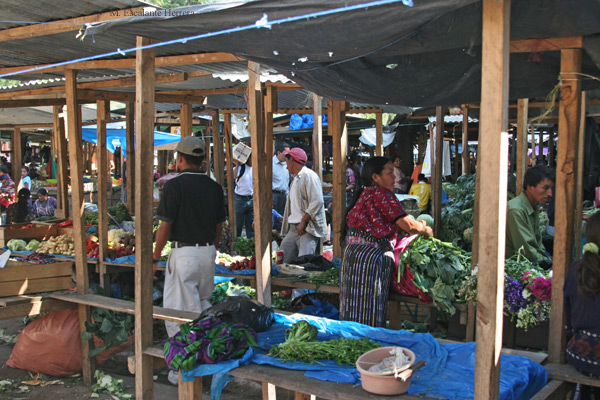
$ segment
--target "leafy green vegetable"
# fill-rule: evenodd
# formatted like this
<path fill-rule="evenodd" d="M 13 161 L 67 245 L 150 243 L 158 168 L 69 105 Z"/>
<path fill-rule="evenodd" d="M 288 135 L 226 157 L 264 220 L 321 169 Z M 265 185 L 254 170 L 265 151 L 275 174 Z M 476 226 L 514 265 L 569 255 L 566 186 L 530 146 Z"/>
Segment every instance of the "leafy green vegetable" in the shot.
<path fill-rule="evenodd" d="M 93 322 L 85 321 L 86 331 L 81 333 L 82 340 L 91 340 L 94 334 L 105 343 L 90 352 L 90 358 L 94 357 L 102 351 L 111 347 L 117 346 L 123 343 L 127 342 L 134 329 L 134 319 L 133 315 L 113 311 L 106 309 L 94 307 L 92 310 L 92 316 Z"/>
<path fill-rule="evenodd" d="M 131 215 L 128 210 L 126 206 L 122 203 L 118 203 L 116 206 L 112 206 L 107 208 L 108 214 L 109 214 L 119 223 L 123 222 L 124 221 L 131 221 Z"/>
<path fill-rule="evenodd" d="M 343 338 L 326 341 L 288 341 L 272 347 L 268 354 L 273 357 L 277 357 L 284 361 L 299 361 L 313 364 L 322 359 L 328 359 L 335 360 L 339 365 L 348 364 L 353 366 L 361 355 L 373 349 L 381 347 L 379 343 L 370 341 L 366 336 L 360 339 L 349 339 Z"/>
<path fill-rule="evenodd" d="M 315 283 L 315 288 L 317 291 L 320 285 L 339 286 L 340 282 L 339 280 L 340 268 L 334 267 L 315 275 L 309 276 L 306 280 L 310 283 Z"/>
<path fill-rule="evenodd" d="M 96 212 L 89 212 L 84 214 L 85 222 L 87 224 L 91 223 L 92 224 L 97 225 L 98 223 L 98 213 Z"/>
<path fill-rule="evenodd" d="M 224 282 L 215 286 L 212 293 L 210 300 L 211 304 L 216 304 L 223 300 L 225 297 L 234 296 L 242 296 L 254 299 L 256 298 L 256 290 L 249 286 L 245 286 L 237 285 L 229 281 L 228 282 Z"/>
<path fill-rule="evenodd" d="M 40 243 L 38 240 L 32 239 L 26 246 L 26 250 L 29 251 L 37 251 L 35 250 L 39 247 Z"/>
<path fill-rule="evenodd" d="M 7 247 L 12 251 L 24 251 L 26 250 L 27 242 L 21 239 L 12 239 L 7 243 Z"/>
<path fill-rule="evenodd" d="M 238 237 L 235 242 L 233 249 L 238 255 L 249 257 L 255 255 L 255 247 L 254 238 L 248 238 Z"/>
<path fill-rule="evenodd" d="M 404 252 L 400 254 L 398 270 L 398 281 L 402 275 L 406 266 L 410 265 L 412 272 L 415 286 L 432 297 L 434 304 L 440 309 L 454 315 L 455 309 L 451 303 L 455 300 L 454 288 L 459 286 L 463 279 L 470 271 L 470 265 L 471 255 L 453 243 L 444 242 L 437 239 L 420 236 L 414 240 Z"/>
<path fill-rule="evenodd" d="M 309 323 L 305 320 L 300 320 L 286 330 L 285 336 L 287 342 L 296 341 L 312 341 L 316 339 L 318 334 L 317 328 Z"/>
<path fill-rule="evenodd" d="M 90 388 L 93 392 L 92 397 L 98 397 L 98 393 L 108 393 L 113 399 L 117 399 L 128 400 L 133 398 L 132 394 L 125 393 L 125 387 L 123 383 L 123 379 L 116 379 L 109 375 L 99 370 L 96 370 L 94 376 L 96 383 Z"/>

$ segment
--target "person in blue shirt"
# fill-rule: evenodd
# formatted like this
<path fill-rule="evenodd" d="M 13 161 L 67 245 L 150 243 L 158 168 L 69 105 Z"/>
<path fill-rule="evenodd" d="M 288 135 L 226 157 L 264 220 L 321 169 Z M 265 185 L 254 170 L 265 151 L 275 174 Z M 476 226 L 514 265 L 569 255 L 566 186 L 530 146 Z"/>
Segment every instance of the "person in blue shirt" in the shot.
<path fill-rule="evenodd" d="M 290 145 L 285 142 L 278 142 L 275 147 L 275 152 L 272 161 L 272 198 L 273 208 L 277 213 L 282 215 L 284 213 L 286 201 L 289 193 L 290 176 L 287 167 L 287 161 L 285 156 L 283 153 L 290 150 Z M 273 229 L 277 231 L 281 230 L 281 221 L 277 219 L 274 223 Z"/>

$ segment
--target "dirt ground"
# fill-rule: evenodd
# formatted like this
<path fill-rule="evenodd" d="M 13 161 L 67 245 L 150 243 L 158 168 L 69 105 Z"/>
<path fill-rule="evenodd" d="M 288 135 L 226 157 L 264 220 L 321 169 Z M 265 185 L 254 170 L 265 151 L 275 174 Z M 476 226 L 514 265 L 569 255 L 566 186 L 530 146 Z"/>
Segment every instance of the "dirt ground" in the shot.
<path fill-rule="evenodd" d="M 18 334 L 24 327 L 23 318 L 0 321 L 0 400 L 76 400 L 92 398 L 92 392 L 89 387 L 84 384 L 80 376 L 65 378 L 55 378 L 47 376 L 38 376 L 23 370 L 11 368 L 5 365 L 12 352 L 13 345 L 7 343 L 10 339 Z M 124 393 L 134 394 L 134 376 L 127 371 L 127 356 L 133 355 L 133 346 L 126 351 L 115 356 L 103 365 L 100 370 L 116 379 L 122 379 L 125 388 Z M 223 400 L 237 400 L 242 397 L 249 400 L 262 398 L 260 383 L 236 378 L 224 388 L 221 398 Z M 177 388 L 167 381 L 167 368 L 155 370 L 154 399 L 177 399 Z M 203 399 L 210 399 L 210 377 L 203 377 Z M 277 388 L 277 396 L 279 400 L 293 399 L 293 393 Z M 123 397 L 117 396 L 113 397 L 106 393 L 99 393 L 97 399 L 118 399 Z"/>

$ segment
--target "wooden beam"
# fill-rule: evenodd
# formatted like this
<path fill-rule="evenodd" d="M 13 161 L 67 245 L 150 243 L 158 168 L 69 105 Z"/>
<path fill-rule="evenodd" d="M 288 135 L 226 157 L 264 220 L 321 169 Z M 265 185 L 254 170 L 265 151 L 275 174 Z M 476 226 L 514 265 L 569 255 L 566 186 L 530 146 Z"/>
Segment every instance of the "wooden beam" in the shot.
<path fill-rule="evenodd" d="M 109 21 L 143 13 L 145 7 L 136 7 L 134 8 L 116 10 L 73 18 L 51 21 L 51 23 L 36 23 L 24 26 L 7 29 L 0 31 L 0 42 L 22 39 L 25 39 L 79 30 L 85 28 L 85 24 L 92 23 Z"/>
<path fill-rule="evenodd" d="M 77 71 L 71 70 L 65 73 L 66 84 L 67 106 L 68 146 L 70 163 L 72 209 L 73 233 L 75 253 L 77 288 L 78 293 L 87 293 L 89 289 L 85 239 L 83 184 L 83 176 L 82 143 L 80 123 L 76 89 L 76 77 Z M 94 364 L 94 360 L 89 358 L 89 353 L 93 346 L 93 341 L 81 340 L 82 360 L 82 373 L 84 382 L 88 385 L 92 383 Z M 85 329 L 85 322 L 90 320 L 90 308 L 81 304 L 78 308 L 79 314 L 79 326 L 82 333 Z"/>
<path fill-rule="evenodd" d="M 135 100 L 135 92 L 122 92 L 98 90 L 78 90 L 78 98 L 79 100 L 95 102 L 98 100 L 108 100 L 128 102 Z M 205 98 L 200 96 L 178 95 L 157 95 L 155 97 L 155 102 L 172 103 L 180 103 L 203 104 Z"/>
<path fill-rule="evenodd" d="M 0 68 L 0 74 L 8 74 L 19 75 L 22 71 L 35 68 L 44 68 L 41 70 L 32 71 L 26 73 L 47 73 L 63 71 L 71 69 L 81 70 L 92 69 L 118 69 L 125 68 L 130 69 L 135 68 L 135 58 L 124 58 L 113 60 L 96 60 L 76 62 L 68 65 L 54 66 L 54 67 L 49 64 L 33 65 L 13 67 Z M 156 58 L 156 68 L 162 67 L 182 65 L 192 65 L 199 64 L 216 63 L 232 61 L 241 61 L 242 59 L 232 54 L 215 52 L 162 57 Z"/>
<path fill-rule="evenodd" d="M 65 129 L 64 118 L 60 116 L 60 106 L 53 106 L 53 112 L 54 134 L 56 136 L 57 152 L 56 151 L 57 175 L 57 201 L 60 212 L 56 212 L 63 218 L 69 218 L 69 197 L 68 192 L 67 157 L 67 143 L 65 135 Z"/>
<path fill-rule="evenodd" d="M 444 129 L 444 122 L 443 107 L 439 106 L 436 109 L 436 120 L 434 140 L 434 145 L 431 150 L 430 153 L 432 180 L 432 216 L 434 220 L 434 236 L 439 237 L 441 229 L 441 210 L 443 170 Z"/>
<path fill-rule="evenodd" d="M 466 105 L 462 107 L 463 112 L 462 133 L 462 153 L 461 157 L 462 161 L 462 173 L 465 174 L 470 175 L 471 170 L 470 163 L 470 157 L 468 145 L 468 121 L 469 109 Z"/>
<path fill-rule="evenodd" d="M 559 108 L 558 147 L 556 173 L 555 200 L 556 210 L 564 210 L 555 214 L 555 230 L 553 254 L 553 267 L 551 308 L 548 359 L 552 363 L 563 363 L 565 358 L 566 333 L 564 329 L 565 323 L 564 302 L 562 290 L 568 268 L 572 261 L 574 228 L 575 190 L 575 177 L 578 143 L 578 135 L 581 105 L 581 76 L 577 73 L 581 72 L 582 53 L 580 49 L 561 50 L 561 85 Z"/>
<path fill-rule="evenodd" d="M 346 197 L 346 193 L 345 189 L 346 185 L 347 149 L 347 134 L 346 115 L 345 111 L 348 103 L 341 101 L 328 100 L 328 129 L 333 138 L 333 185 L 332 189 L 333 199 L 333 220 L 332 224 L 333 236 L 333 253 L 335 257 L 342 257 L 343 248 L 341 242 L 342 230 L 345 223 Z"/>
<path fill-rule="evenodd" d="M 578 139 L 577 158 L 575 182 L 575 199 L 574 222 L 574 258 L 578 259 L 582 256 L 581 252 L 582 246 L 582 225 L 580 222 L 583 217 L 583 181 L 584 167 L 586 127 L 586 116 L 587 100 L 586 92 L 582 92 L 581 97 L 580 124 L 579 122 Z M 552 148 L 553 133 L 551 131 L 550 134 L 549 147 Z"/>
<path fill-rule="evenodd" d="M 322 97 L 314 93 L 312 94 L 313 100 L 313 134 L 312 139 L 313 161 L 313 168 L 321 181 L 323 180 L 322 171 L 323 167 L 322 146 L 323 129 L 322 122 Z"/>
<path fill-rule="evenodd" d="M 480 202 L 477 209 L 478 225 L 475 232 L 475 239 L 478 243 L 477 252 L 477 260 L 479 267 L 477 306 L 476 358 L 474 399 L 499 399 L 500 354 L 502 343 L 505 235 L 507 184 L 508 136 L 507 132 L 509 51 L 510 0 L 483 0 L 482 33 L 482 73 L 479 151 L 478 158 L 486 161 L 478 163 L 476 196 Z"/>
<path fill-rule="evenodd" d="M 224 163 L 223 144 L 223 140 L 220 133 L 220 127 L 219 114 L 218 110 L 211 112 L 212 120 L 211 128 L 213 139 L 213 150 L 214 162 L 213 162 L 216 181 L 223 186 L 225 182 L 224 179 L 224 173 L 225 169 Z"/>
<path fill-rule="evenodd" d="M 101 100 L 96 103 L 97 113 L 97 166 L 98 186 L 97 190 L 98 196 L 98 232 L 99 252 L 98 269 L 100 276 L 100 285 L 104 288 L 106 292 L 110 293 L 110 282 L 106 274 L 106 267 L 104 263 L 107 256 L 108 244 L 108 215 L 107 211 L 108 203 L 108 195 L 110 167 L 108 159 L 106 125 L 110 115 L 110 102 Z M 110 186 L 112 189 L 112 181 Z"/>
<path fill-rule="evenodd" d="M 125 120 L 126 118 L 126 141 L 127 145 L 126 154 L 127 165 L 126 172 L 126 189 L 127 199 L 126 204 L 130 213 L 135 214 L 135 175 L 135 168 L 136 164 L 135 159 L 135 127 L 134 122 L 135 106 L 135 102 L 127 102 L 126 107 Z"/>
<path fill-rule="evenodd" d="M 233 172 L 232 149 L 231 118 L 231 114 L 224 114 L 224 118 L 223 133 L 225 140 L 226 170 L 227 168 L 227 187 L 228 211 L 229 229 L 230 227 L 232 242 L 236 237 L 235 206 L 234 195 L 234 177 Z"/>
<path fill-rule="evenodd" d="M 181 134 L 181 138 L 192 136 L 192 108 L 191 104 L 187 103 L 182 103 L 180 106 L 180 112 Z"/>
<path fill-rule="evenodd" d="M 22 158 L 21 130 L 19 127 L 15 127 L 12 134 L 11 141 L 11 163 L 12 169 L 11 173 L 14 181 L 17 186 L 21 178 Z M 15 193 L 15 199 L 17 194 Z"/>
<path fill-rule="evenodd" d="M 565 49 L 581 49 L 583 46 L 583 39 L 580 35 L 576 37 L 550 38 L 530 39 L 516 40 L 510 41 L 510 53 L 527 53 L 534 52 L 557 51 Z"/>
<path fill-rule="evenodd" d="M 28 100 L 0 100 L 0 108 L 15 108 L 28 107 L 51 106 L 59 106 L 67 104 L 65 99 L 30 99 Z"/>
<path fill-rule="evenodd" d="M 384 154 L 383 138 L 383 134 L 382 113 L 380 112 L 375 114 L 376 120 L 376 139 L 375 152 L 377 156 L 383 156 Z"/>
<path fill-rule="evenodd" d="M 135 124 L 136 128 L 135 163 L 136 186 L 135 201 L 135 208 L 137 212 L 135 224 L 136 236 L 135 285 L 135 344 L 136 364 L 135 387 L 136 399 L 140 400 L 154 398 L 153 387 L 153 364 L 152 357 L 144 353 L 145 349 L 153 344 L 153 313 L 152 294 L 153 286 L 152 239 L 153 208 L 147 206 L 148 199 L 152 199 L 153 193 L 153 167 L 154 129 L 153 120 L 155 109 L 154 88 L 154 77 L 155 63 L 154 48 L 136 50 L 136 79 Z M 137 36 L 136 41 L 137 47 L 144 47 L 154 42 L 149 39 Z"/>
<path fill-rule="evenodd" d="M 268 307 L 271 306 L 271 219 L 272 204 L 270 196 L 272 185 L 272 177 L 265 176 L 265 164 L 271 161 L 271 155 L 266 153 L 264 145 L 266 142 L 264 126 L 263 103 L 260 78 L 260 64 L 248 61 L 248 71 L 249 75 L 248 90 L 249 125 L 251 136 L 252 152 L 253 184 L 255 247 L 256 260 L 257 296 L 258 302 Z"/>
<path fill-rule="evenodd" d="M 516 193 L 517 197 L 521 193 L 524 176 L 527 169 L 528 161 L 527 151 L 528 149 L 528 109 L 529 99 L 525 98 L 521 99 L 518 99 L 517 133 L 516 152 Z"/>

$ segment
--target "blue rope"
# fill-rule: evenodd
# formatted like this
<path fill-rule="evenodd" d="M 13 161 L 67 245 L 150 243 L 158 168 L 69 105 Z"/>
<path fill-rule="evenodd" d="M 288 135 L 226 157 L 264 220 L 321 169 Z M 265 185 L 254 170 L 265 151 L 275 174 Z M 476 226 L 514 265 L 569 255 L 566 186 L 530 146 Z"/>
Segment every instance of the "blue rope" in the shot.
<path fill-rule="evenodd" d="M 35 67 L 12 73 L 0 74 L 0 78 L 17 74 L 21 74 L 31 72 L 67 65 L 74 63 L 94 60 L 102 58 L 120 55 L 124 56 L 129 53 L 141 50 L 165 46 L 173 44 L 184 44 L 189 41 L 243 31 L 264 28 L 271 29 L 272 25 L 277 25 L 339 13 L 400 2 L 409 7 L 413 7 L 413 0 L 377 0 L 372 2 L 338 8 L 327 10 L 269 21 L 267 14 L 263 14 L 263 17 L 254 24 L 238 27 L 181 38 L 123 50 L 119 48 L 115 51 L 97 55 L 41 66 Z"/>

